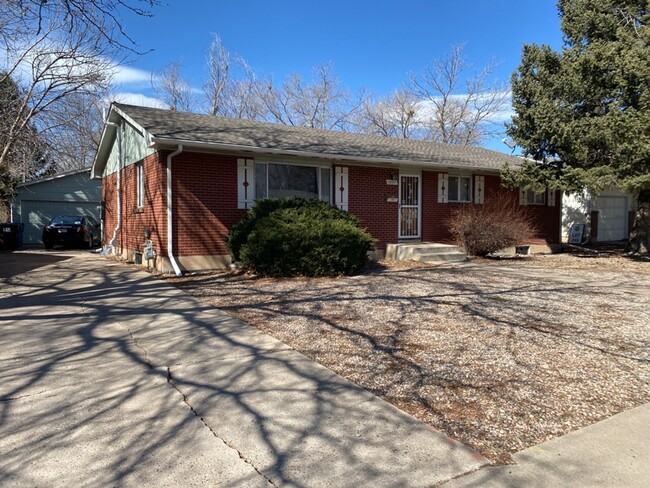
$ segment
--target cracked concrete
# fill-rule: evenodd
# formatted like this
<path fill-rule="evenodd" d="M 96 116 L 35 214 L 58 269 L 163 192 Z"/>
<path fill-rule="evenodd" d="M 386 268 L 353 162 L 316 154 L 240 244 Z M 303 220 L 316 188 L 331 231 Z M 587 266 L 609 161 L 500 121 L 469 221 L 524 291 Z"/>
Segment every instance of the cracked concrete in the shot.
<path fill-rule="evenodd" d="M 11 265 L 0 267 L 0 332 L 7 347 L 0 349 L 0 400 L 0 468 L 0 484 L 4 486 L 152 486 L 371 486 L 429 486 L 486 464 L 480 455 L 341 378 L 269 336 L 143 273 L 83 252 L 17 253 L 11 255 Z"/>
<path fill-rule="evenodd" d="M 173 382 L 173 380 L 170 368 L 167 368 L 167 382 L 183 397 L 183 401 L 210 432 L 226 446 L 236 452 L 240 459 L 249 465 L 272 486 L 278 486 L 273 482 L 274 481 L 263 474 L 253 463 L 250 459 L 246 458 L 246 456 L 234 446 L 230 444 L 224 439 L 220 437 L 215 431 L 198 413 L 188 401 L 186 396 L 181 391 Z"/>

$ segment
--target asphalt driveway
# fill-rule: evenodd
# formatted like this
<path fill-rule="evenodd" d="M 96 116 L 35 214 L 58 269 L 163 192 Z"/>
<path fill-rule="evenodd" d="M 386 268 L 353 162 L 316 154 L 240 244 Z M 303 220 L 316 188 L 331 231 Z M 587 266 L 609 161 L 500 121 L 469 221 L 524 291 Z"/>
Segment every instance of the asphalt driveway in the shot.
<path fill-rule="evenodd" d="M 430 486 L 478 469 L 487 462 L 480 455 L 322 367 L 269 336 L 147 274 L 86 252 L 32 252 L 0 253 L 0 486 Z"/>

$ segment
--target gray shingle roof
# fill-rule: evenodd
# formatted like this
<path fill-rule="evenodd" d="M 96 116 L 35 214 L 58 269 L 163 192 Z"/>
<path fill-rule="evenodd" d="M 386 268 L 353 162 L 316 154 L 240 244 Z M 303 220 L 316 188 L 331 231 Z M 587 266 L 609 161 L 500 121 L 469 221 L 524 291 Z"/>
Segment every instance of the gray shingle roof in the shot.
<path fill-rule="evenodd" d="M 502 153 L 478 147 L 453 145 L 427 142 L 419 140 L 391 138 L 369 135 L 290 126 L 240 119 L 234 119 L 121 104 L 113 105 L 143 128 L 159 143 L 193 143 L 237 146 L 246 149 L 316 155 L 326 158 L 386 162 L 432 166 L 497 170 L 506 162 L 512 166 L 520 163 L 519 159 Z"/>

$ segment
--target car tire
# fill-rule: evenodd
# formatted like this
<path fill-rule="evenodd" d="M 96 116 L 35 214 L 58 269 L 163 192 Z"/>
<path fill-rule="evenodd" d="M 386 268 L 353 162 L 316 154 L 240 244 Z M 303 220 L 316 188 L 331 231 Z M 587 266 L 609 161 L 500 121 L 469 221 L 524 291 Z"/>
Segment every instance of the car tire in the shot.
<path fill-rule="evenodd" d="M 45 241 L 44 244 L 44 246 L 46 250 L 50 250 L 53 249 L 54 245 L 52 242 Z"/>
<path fill-rule="evenodd" d="M 87 246 L 88 249 L 92 249 L 93 247 L 94 242 L 92 234 L 90 234 L 89 237 L 88 241 Z"/>

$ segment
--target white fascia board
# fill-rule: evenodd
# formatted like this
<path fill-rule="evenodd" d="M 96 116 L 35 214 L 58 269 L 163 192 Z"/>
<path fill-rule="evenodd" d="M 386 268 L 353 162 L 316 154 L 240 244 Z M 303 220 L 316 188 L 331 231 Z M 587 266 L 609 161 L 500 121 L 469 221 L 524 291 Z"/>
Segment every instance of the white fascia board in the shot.
<path fill-rule="evenodd" d="M 316 152 L 288 150 L 269 148 L 263 148 L 248 146 L 185 140 L 164 138 L 158 138 L 149 134 L 150 140 L 150 147 L 157 148 L 164 146 L 177 147 L 180 143 L 185 149 L 214 150 L 220 150 L 232 152 L 245 152 L 257 154 L 265 154 L 284 155 L 297 157 L 326 159 L 343 164 L 365 163 L 369 165 L 386 164 L 401 166 L 416 166 L 424 168 L 441 169 L 451 169 L 487 172 L 492 173 L 499 172 L 499 169 L 488 168 L 480 166 L 464 165 L 455 165 L 449 162 L 437 163 L 424 161 L 402 160 L 397 159 L 341 155 Z"/>

